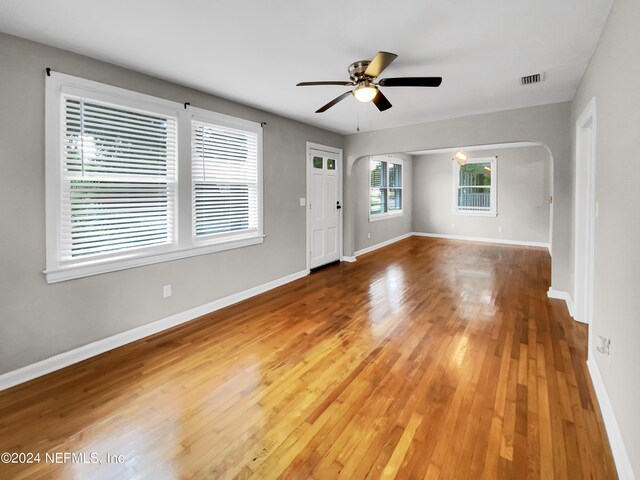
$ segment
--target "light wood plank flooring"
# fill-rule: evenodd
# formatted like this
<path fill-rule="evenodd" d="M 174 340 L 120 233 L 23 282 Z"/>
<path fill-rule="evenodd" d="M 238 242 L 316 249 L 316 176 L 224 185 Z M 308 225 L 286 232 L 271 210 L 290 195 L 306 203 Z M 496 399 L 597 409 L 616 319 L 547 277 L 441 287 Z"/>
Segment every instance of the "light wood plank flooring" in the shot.
<path fill-rule="evenodd" d="M 546 250 L 413 237 L 358 258 L 356 263 L 330 266 L 301 280 L 181 326 L 0 393 L 0 452 L 40 452 L 41 464 L 0 465 L 0 478 L 146 478 L 151 479 L 190 478 L 343 478 L 488 479 L 503 478 L 612 479 L 617 477 L 586 365 L 587 328 L 571 320 L 563 303 L 546 298 L 550 275 L 550 258 Z M 45 463 L 46 453 L 97 453 L 102 464 Z M 123 455 L 122 463 L 106 463 L 106 454 Z"/>

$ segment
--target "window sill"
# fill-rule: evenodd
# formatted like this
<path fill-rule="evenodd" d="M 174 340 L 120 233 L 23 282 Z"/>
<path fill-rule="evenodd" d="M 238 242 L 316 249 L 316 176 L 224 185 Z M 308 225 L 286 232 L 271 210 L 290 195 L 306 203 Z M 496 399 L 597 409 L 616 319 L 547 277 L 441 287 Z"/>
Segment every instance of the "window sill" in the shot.
<path fill-rule="evenodd" d="M 369 216 L 369 221 L 370 223 L 379 221 L 389 219 L 400 217 L 404 215 L 404 211 L 399 211 L 401 212 L 391 213 L 380 214 L 373 216 Z"/>
<path fill-rule="evenodd" d="M 480 211 L 482 212 L 466 211 L 454 211 L 453 213 L 454 215 L 463 216 L 467 216 L 488 217 L 497 217 L 497 212 L 488 212 Z"/>
<path fill-rule="evenodd" d="M 44 270 L 46 281 L 50 284 L 85 277 L 132 268 L 217 252 L 263 243 L 265 235 L 260 234 L 248 237 L 231 239 L 201 246 L 173 250 L 166 252 L 155 254 L 115 260 L 111 259 L 103 261 Z"/>

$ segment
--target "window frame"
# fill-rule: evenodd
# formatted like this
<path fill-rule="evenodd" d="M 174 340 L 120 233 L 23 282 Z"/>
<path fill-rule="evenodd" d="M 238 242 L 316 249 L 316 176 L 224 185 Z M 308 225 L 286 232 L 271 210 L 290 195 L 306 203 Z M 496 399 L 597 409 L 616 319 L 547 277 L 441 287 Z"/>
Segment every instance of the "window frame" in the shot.
<path fill-rule="evenodd" d="M 263 229 L 263 197 L 262 126 L 257 123 L 191 106 L 189 110 L 190 115 L 188 120 L 189 148 L 188 160 L 189 166 L 189 202 L 188 200 L 190 222 L 189 229 L 192 245 L 200 247 L 210 245 L 225 245 L 237 242 L 243 246 L 243 241 L 255 238 L 264 238 Z M 193 162 L 191 138 L 193 120 L 230 128 L 252 132 L 257 135 L 257 228 L 248 232 L 236 231 L 197 237 L 194 233 L 194 225 L 193 210 L 195 206 L 194 202 L 193 187 L 194 183 L 191 171 Z"/>
<path fill-rule="evenodd" d="M 465 164 L 490 163 L 491 167 L 491 185 L 489 186 L 490 194 L 490 210 L 486 211 L 460 210 L 458 202 L 458 194 L 460 186 L 460 173 L 461 165 L 454 159 L 452 160 L 453 178 L 452 200 L 453 214 L 462 216 L 495 217 L 498 215 L 497 208 L 497 156 L 468 158 Z"/>
<path fill-rule="evenodd" d="M 194 256 L 263 243 L 263 204 L 262 129 L 259 123 L 184 105 L 176 102 L 81 78 L 52 71 L 45 83 L 45 206 L 46 228 L 46 267 L 44 273 L 48 283 L 52 283 Z M 66 94 L 119 106 L 176 117 L 177 148 L 172 238 L 170 243 L 117 252 L 109 255 L 92 256 L 76 260 L 61 260 L 61 249 L 62 207 L 64 157 L 62 135 L 64 124 L 64 98 Z M 250 130 L 257 133 L 258 217 L 258 230 L 246 235 L 241 234 L 196 241 L 192 237 L 191 121 L 195 117 L 206 118 L 208 122 L 239 129 Z"/>
<path fill-rule="evenodd" d="M 367 198 L 368 218 L 370 223 L 396 217 L 402 216 L 404 213 L 404 175 L 405 171 L 404 160 L 398 157 L 386 156 L 370 156 L 368 161 L 367 182 Z M 387 211 L 385 212 L 374 214 L 371 213 L 371 165 L 373 161 L 387 163 L 386 172 L 387 187 L 386 187 L 387 203 Z M 401 209 L 390 211 L 388 207 L 389 205 L 389 190 L 391 189 L 389 180 L 390 164 L 400 165 L 401 169 L 401 187 L 393 187 L 401 190 Z"/>

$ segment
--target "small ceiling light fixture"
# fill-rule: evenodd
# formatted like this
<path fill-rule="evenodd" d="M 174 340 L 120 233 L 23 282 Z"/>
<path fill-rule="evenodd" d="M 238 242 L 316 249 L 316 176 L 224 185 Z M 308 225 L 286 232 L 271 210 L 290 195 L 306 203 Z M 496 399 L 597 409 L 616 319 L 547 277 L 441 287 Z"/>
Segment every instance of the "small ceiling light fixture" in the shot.
<path fill-rule="evenodd" d="M 371 85 L 367 83 L 363 83 L 357 87 L 353 90 L 353 94 L 358 101 L 365 103 L 373 100 L 373 98 L 377 95 L 378 91 L 376 87 Z"/>
<path fill-rule="evenodd" d="M 466 163 L 468 157 L 466 153 L 460 148 L 455 152 L 454 159 L 460 164 L 458 165 L 464 166 Z"/>

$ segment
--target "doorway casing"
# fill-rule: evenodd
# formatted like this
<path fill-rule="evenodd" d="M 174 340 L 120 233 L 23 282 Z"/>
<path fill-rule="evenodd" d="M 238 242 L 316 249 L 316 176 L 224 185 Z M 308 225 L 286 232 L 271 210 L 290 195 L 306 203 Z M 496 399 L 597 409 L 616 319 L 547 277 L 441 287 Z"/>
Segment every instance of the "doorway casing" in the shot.
<path fill-rule="evenodd" d="M 596 177 L 596 102 L 594 96 L 576 121 L 576 129 L 575 200 L 574 251 L 574 293 L 574 318 L 582 323 L 592 323 L 593 307 L 594 279 L 594 258 L 595 226 L 597 210 L 595 189 Z"/>

